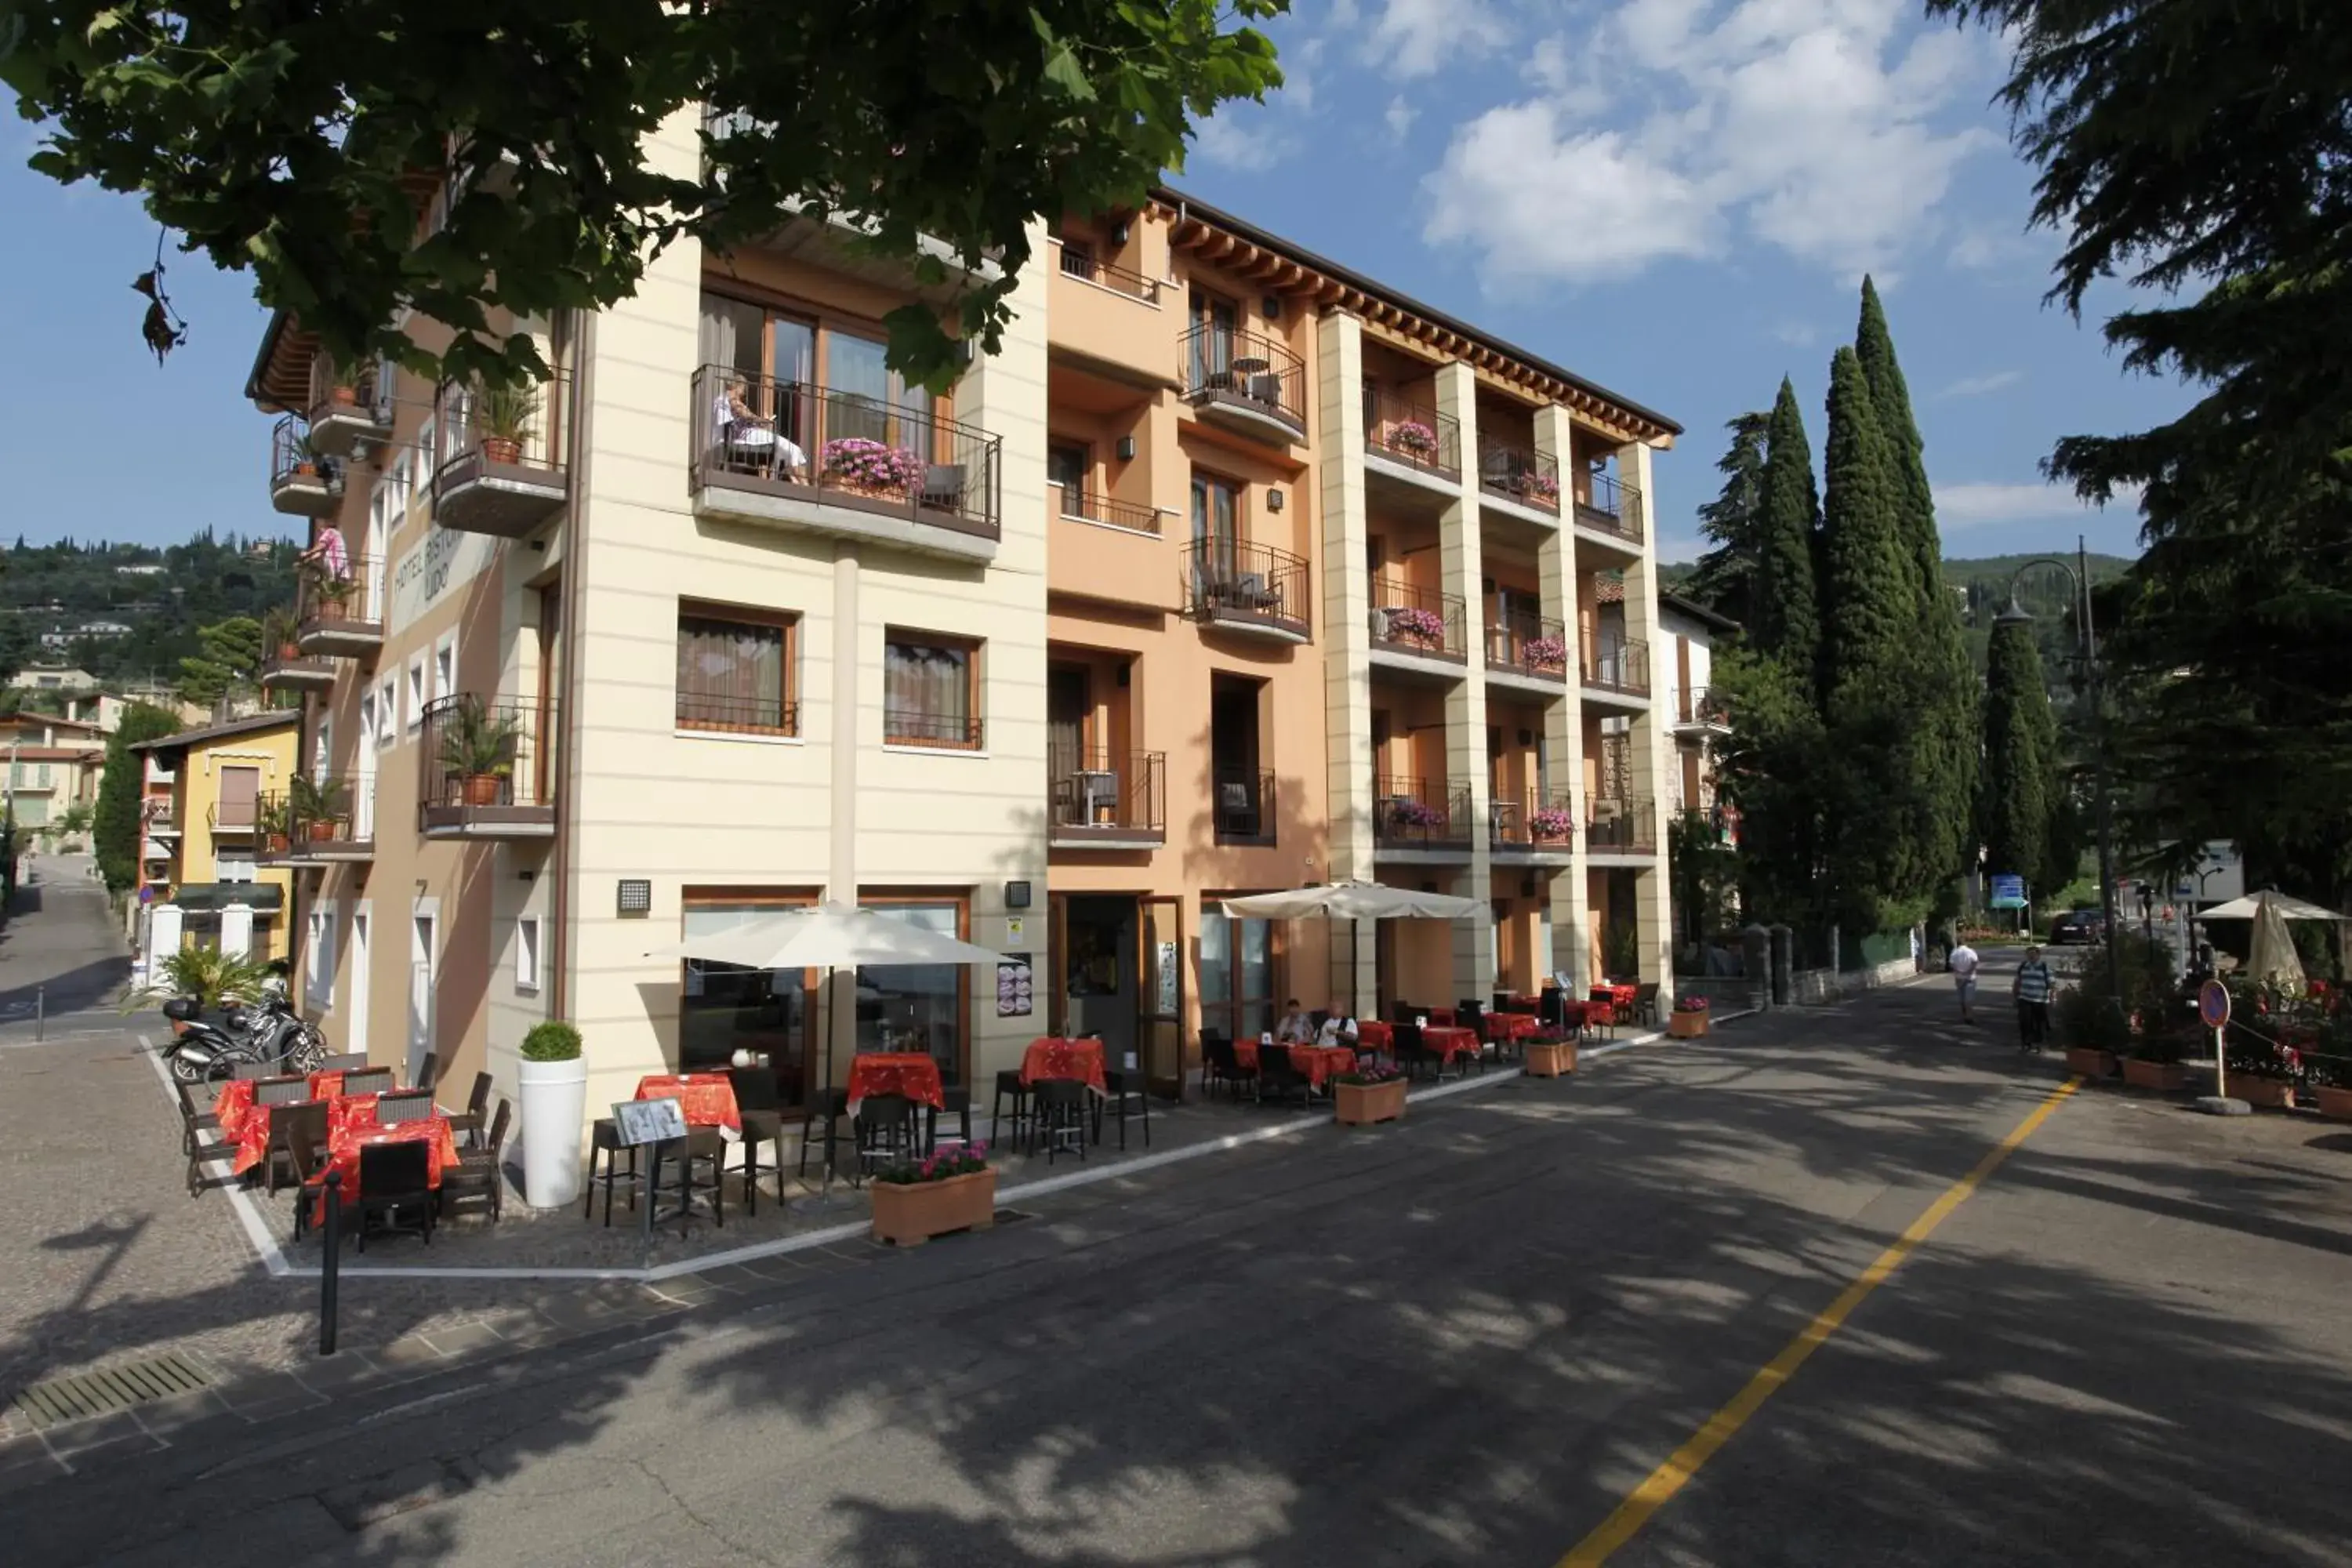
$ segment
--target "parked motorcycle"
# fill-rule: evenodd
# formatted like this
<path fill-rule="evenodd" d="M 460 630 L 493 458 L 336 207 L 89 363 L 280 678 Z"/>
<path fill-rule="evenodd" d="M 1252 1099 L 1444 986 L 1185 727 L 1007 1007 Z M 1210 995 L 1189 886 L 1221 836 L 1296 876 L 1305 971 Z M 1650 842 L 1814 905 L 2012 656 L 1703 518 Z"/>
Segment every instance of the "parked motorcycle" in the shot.
<path fill-rule="evenodd" d="M 215 1022 L 203 1018 L 199 1002 L 190 995 L 166 998 L 161 1009 L 173 1027 L 173 1037 L 163 1048 L 167 1067 L 176 1082 L 194 1084 L 229 1076 L 236 1063 L 259 1059 L 255 1045 L 244 1030 L 226 1021 Z"/>
<path fill-rule="evenodd" d="M 282 975 L 274 978 L 252 1005 L 230 1005 L 217 1022 L 204 1017 L 195 998 L 185 996 L 168 998 L 162 1010 L 173 1027 L 173 1037 L 163 1048 L 168 1068 L 176 1080 L 191 1084 L 228 1077 L 239 1064 L 264 1062 L 285 1073 L 314 1071 L 329 1052 L 322 1032 L 294 1011 L 287 998 Z"/>

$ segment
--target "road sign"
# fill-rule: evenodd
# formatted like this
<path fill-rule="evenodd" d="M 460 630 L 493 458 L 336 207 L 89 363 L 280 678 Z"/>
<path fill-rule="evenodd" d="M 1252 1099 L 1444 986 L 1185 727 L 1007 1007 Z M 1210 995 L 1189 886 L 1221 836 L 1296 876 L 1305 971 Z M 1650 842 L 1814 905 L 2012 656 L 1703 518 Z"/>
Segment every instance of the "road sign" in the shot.
<path fill-rule="evenodd" d="M 2226 988 L 2219 980 L 2207 980 L 2200 987 L 2199 996 L 2200 1017 L 2207 1027 L 2219 1030 L 2227 1026 L 2231 1014 L 2231 997 Z"/>
<path fill-rule="evenodd" d="M 2026 908 L 2025 883 L 2021 875 L 1994 874 L 1990 879 L 1990 892 L 1989 907 L 1998 910 L 2013 910 Z"/>

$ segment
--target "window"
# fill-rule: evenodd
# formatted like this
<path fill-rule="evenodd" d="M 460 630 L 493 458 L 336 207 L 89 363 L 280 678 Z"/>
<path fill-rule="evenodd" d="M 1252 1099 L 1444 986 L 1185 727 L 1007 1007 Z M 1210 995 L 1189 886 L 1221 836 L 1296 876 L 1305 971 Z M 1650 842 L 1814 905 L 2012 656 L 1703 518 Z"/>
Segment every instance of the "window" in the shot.
<path fill-rule="evenodd" d="M 884 330 L 877 322 L 870 338 L 718 294 L 705 294 L 701 305 L 699 353 L 703 364 L 727 367 L 740 375 L 745 401 L 756 416 L 775 420 L 780 433 L 814 455 L 829 440 L 859 437 L 919 449 L 930 440 L 926 425 L 934 401 L 925 389 L 909 386 L 885 364 Z M 822 389 L 823 396 L 805 395 L 811 387 Z"/>
<path fill-rule="evenodd" d="M 519 990 L 536 991 L 540 984 L 540 921 L 535 917 L 524 917 L 518 920 L 517 932 L 515 985 Z"/>
<path fill-rule="evenodd" d="M 373 689 L 361 692 L 359 713 L 361 745 L 362 751 L 372 744 L 381 743 L 381 732 L 378 728 L 378 698 Z"/>
<path fill-rule="evenodd" d="M 394 677 L 388 675 L 383 679 L 376 695 L 376 738 L 379 748 L 388 748 L 396 743 L 399 737 L 397 686 Z"/>
<path fill-rule="evenodd" d="M 404 522 L 414 490 L 414 468 L 410 453 L 404 448 L 392 461 L 384 475 L 384 489 L 386 500 L 386 531 L 379 537 L 378 542 L 389 539 L 391 531 Z"/>
<path fill-rule="evenodd" d="M 1261 920 L 1234 920 L 1204 900 L 1200 929 L 1199 977 L 1203 1027 L 1224 1031 L 1234 1039 L 1253 1039 L 1273 1027 L 1277 986 L 1271 921 Z"/>
<path fill-rule="evenodd" d="M 335 971 L 333 946 L 337 910 L 331 907 L 311 910 L 307 916 L 304 949 L 305 997 L 312 1007 L 323 1008 L 331 1004 Z"/>
<path fill-rule="evenodd" d="M 950 1086 L 961 1084 L 968 967 L 960 965 L 863 965 L 857 970 L 856 1047 L 859 1051 L 927 1051 L 938 1063 L 944 1081 Z M 893 901 L 869 899 L 860 902 L 881 914 L 937 933 L 960 938 L 964 935 L 962 900 Z"/>
<path fill-rule="evenodd" d="M 978 644 L 970 641 L 893 629 L 887 634 L 885 668 L 885 739 L 887 743 L 971 750 L 980 747 L 982 731 L 978 708 Z"/>
<path fill-rule="evenodd" d="M 681 604 L 678 616 L 675 718 L 677 728 L 790 736 L 797 733 L 797 710 L 793 699 L 794 622 L 792 616 Z"/>
<path fill-rule="evenodd" d="M 1213 539 L 1230 543 L 1238 538 L 1241 511 L 1241 489 L 1235 482 L 1213 475 L 1196 474 L 1192 480 L 1192 538 L 1196 541 Z"/>
<path fill-rule="evenodd" d="M 249 854 L 220 854 L 215 856 L 215 880 L 224 883 L 253 883 L 256 879 L 256 863 Z"/>
<path fill-rule="evenodd" d="M 457 689 L 457 652 L 456 633 L 446 634 L 436 644 L 434 655 L 434 679 L 433 695 L 438 699 L 456 695 Z"/>
<path fill-rule="evenodd" d="M 1092 279 L 1096 268 L 1096 257 L 1093 245 L 1089 241 L 1066 237 L 1062 243 L 1061 268 L 1064 272 L 1080 278 Z"/>
<path fill-rule="evenodd" d="M 260 790 L 260 770 L 252 766 L 225 766 L 220 769 L 218 799 L 215 810 L 214 826 L 224 828 L 252 828 L 257 823 L 257 805 Z"/>
<path fill-rule="evenodd" d="M 46 763 L 37 766 L 37 788 L 47 788 L 51 786 L 51 766 Z"/>
<path fill-rule="evenodd" d="M 1084 444 L 1056 441 L 1048 445 L 1048 481 L 1060 489 L 1059 506 L 1064 516 L 1086 516 L 1084 498 L 1091 468 L 1090 451 Z"/>
<path fill-rule="evenodd" d="M 406 668 L 406 730 L 413 733 L 420 730 L 424 721 L 424 710 L 427 701 L 427 671 L 425 655 L 421 652 L 412 657 Z"/>
<path fill-rule="evenodd" d="M 314 782 L 323 782 L 331 773 L 332 755 L 332 721 L 331 717 L 323 714 L 319 718 L 317 732 L 314 738 L 312 763 L 312 777 Z"/>
<path fill-rule="evenodd" d="M 788 1105 L 804 1104 L 808 1089 L 812 972 L 798 970 L 763 970 L 718 962 L 686 960 L 683 965 L 679 1013 L 678 1058 L 681 1070 L 725 1070 L 738 1049 L 748 1050 L 776 1072 L 781 1095 Z M 815 900 L 811 895 L 744 889 L 685 889 L 681 936 L 714 935 Z M 835 1070 L 845 1078 L 845 1067 L 836 1063 Z"/>
<path fill-rule="evenodd" d="M 415 483 L 428 483 L 437 468 L 439 440 L 436 421 L 429 416 L 421 422 L 418 429 L 416 447 L 417 460 L 415 475 Z"/>

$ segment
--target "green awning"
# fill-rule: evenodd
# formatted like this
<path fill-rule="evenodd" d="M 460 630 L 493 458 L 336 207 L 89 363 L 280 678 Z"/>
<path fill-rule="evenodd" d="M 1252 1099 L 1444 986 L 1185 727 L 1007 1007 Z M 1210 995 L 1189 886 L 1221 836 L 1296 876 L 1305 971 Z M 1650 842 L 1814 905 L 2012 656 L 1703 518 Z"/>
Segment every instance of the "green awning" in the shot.
<path fill-rule="evenodd" d="M 177 889 L 166 902 L 190 912 L 217 911 L 232 904 L 244 904 L 257 911 L 278 911 L 283 909 L 283 889 L 274 883 L 217 883 L 187 885 Z"/>

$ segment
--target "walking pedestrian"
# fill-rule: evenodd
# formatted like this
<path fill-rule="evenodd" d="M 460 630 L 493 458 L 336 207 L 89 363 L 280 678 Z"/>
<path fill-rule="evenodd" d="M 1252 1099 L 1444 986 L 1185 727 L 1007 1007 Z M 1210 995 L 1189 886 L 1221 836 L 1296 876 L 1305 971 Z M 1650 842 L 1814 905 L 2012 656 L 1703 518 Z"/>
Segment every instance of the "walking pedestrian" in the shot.
<path fill-rule="evenodd" d="M 2014 988 L 2021 1051 L 2041 1052 L 2047 1036 L 2053 984 L 2052 972 L 2039 945 L 2028 945 L 2017 973 Z"/>
<path fill-rule="evenodd" d="M 1948 968 L 1954 976 L 1964 1024 L 1974 1025 L 1972 1005 L 1980 962 L 1979 953 L 1962 938 L 1951 948 L 1948 959 Z"/>

